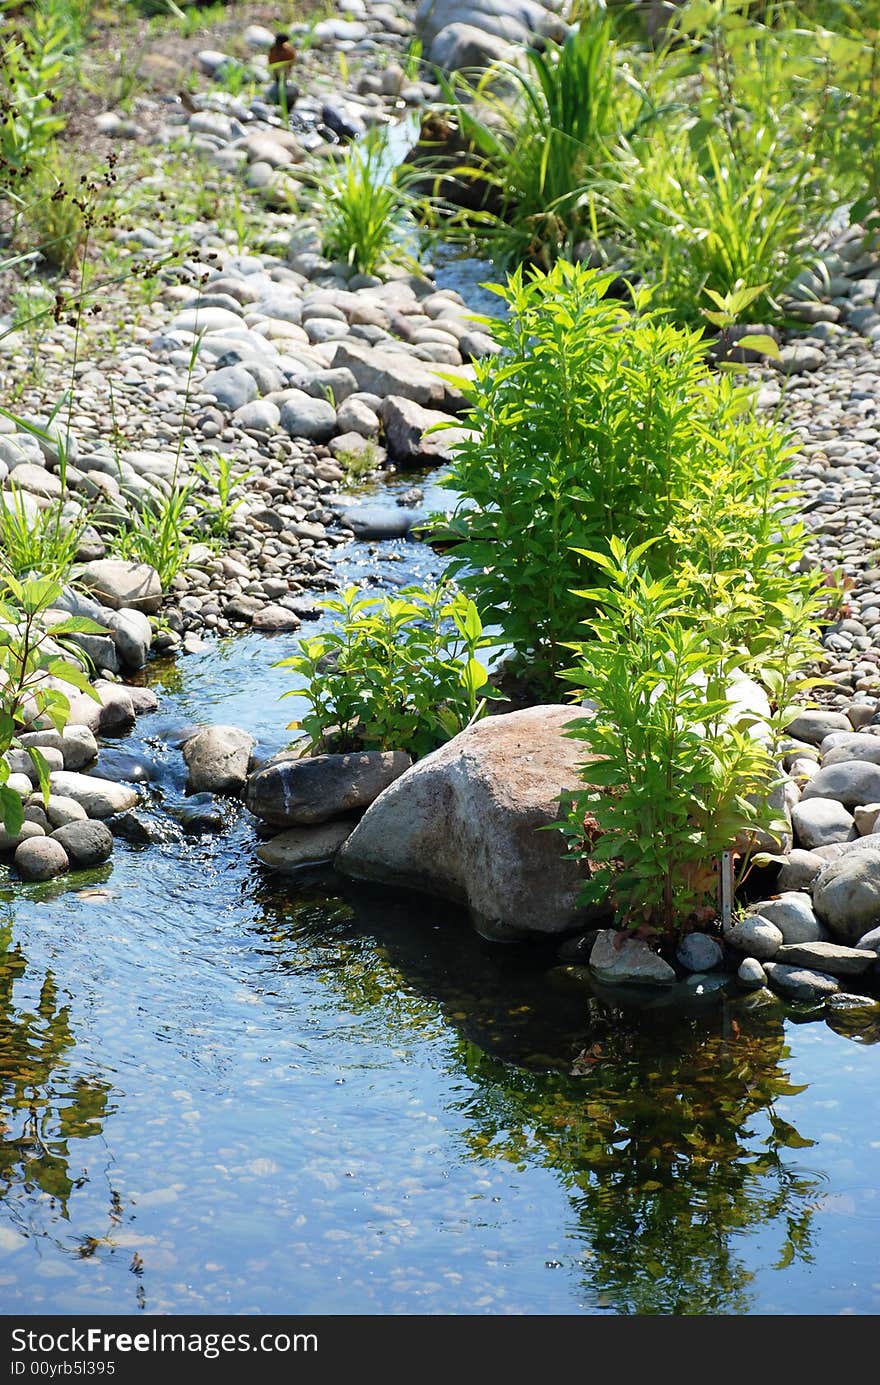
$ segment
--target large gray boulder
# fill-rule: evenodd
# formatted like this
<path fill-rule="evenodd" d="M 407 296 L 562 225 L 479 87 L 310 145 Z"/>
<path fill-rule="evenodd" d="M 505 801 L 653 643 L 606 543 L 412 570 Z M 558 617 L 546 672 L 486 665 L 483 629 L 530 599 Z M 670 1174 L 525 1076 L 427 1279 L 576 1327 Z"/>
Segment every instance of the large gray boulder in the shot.
<path fill-rule="evenodd" d="M 99 559 L 85 565 L 77 575 L 77 582 L 98 597 L 103 604 L 113 609 L 128 607 L 148 615 L 157 612 L 162 602 L 162 588 L 158 573 L 148 564 L 115 559 Z"/>
<path fill-rule="evenodd" d="M 834 936 L 845 943 L 854 945 L 869 931 L 880 925 L 880 849 L 867 849 L 849 853 L 830 863 L 815 880 L 812 891 L 815 910 L 818 917 L 825 922 Z"/>
<path fill-rule="evenodd" d="M 215 725 L 202 728 L 183 743 L 182 752 L 187 768 L 187 793 L 209 792 L 239 796 L 245 785 L 252 751 L 255 744 L 255 737 L 237 727 L 225 725 Z"/>
<path fill-rule="evenodd" d="M 391 395 L 384 400 L 380 412 L 385 431 L 386 444 L 390 460 L 400 463 L 414 465 L 428 465 L 453 460 L 457 443 L 470 434 L 468 430 L 449 426 L 452 420 L 441 411 L 427 409 L 411 400 Z"/>
<path fill-rule="evenodd" d="M 444 71 L 449 72 L 483 69 L 512 58 L 515 51 L 514 44 L 518 35 L 512 37 L 500 37 L 466 22 L 455 22 L 445 26 L 431 42 L 429 50 L 430 61 Z"/>
<path fill-rule="evenodd" d="M 579 787 L 584 746 L 563 733 L 577 713 L 571 706 L 548 705 L 487 718 L 464 731 L 411 768 L 376 800 L 338 855 L 336 869 L 357 879 L 376 880 L 446 897 L 467 905 L 480 932 L 492 936 L 536 936 L 566 932 L 586 919 L 578 898 L 584 877 L 577 861 L 567 853 L 562 834 L 539 830 L 561 819 L 560 795 Z"/>
<path fill-rule="evenodd" d="M 402 751 L 370 752 L 281 759 L 258 770 L 248 778 L 245 793 L 245 804 L 254 815 L 278 827 L 312 826 L 368 808 L 412 763 L 409 755 Z"/>
<path fill-rule="evenodd" d="M 333 359 L 334 368 L 346 367 L 354 375 L 359 391 L 375 395 L 382 399 L 389 395 L 398 395 L 424 406 L 442 408 L 446 395 L 446 389 L 443 381 L 416 358 L 400 352 L 377 350 L 349 339 L 337 344 Z"/>

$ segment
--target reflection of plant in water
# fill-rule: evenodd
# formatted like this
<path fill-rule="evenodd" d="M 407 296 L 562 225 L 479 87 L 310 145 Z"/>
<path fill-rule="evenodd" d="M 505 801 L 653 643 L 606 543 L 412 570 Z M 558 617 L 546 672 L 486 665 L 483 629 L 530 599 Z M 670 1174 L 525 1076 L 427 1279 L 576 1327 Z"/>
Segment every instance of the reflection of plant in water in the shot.
<path fill-rule="evenodd" d="M 313 972 L 362 1020 L 374 1013 L 382 1034 L 391 1024 L 401 1043 L 448 1035 L 444 1065 L 471 1084 L 449 1115 L 471 1156 L 487 1164 L 504 1160 L 521 1170 L 544 1165 L 562 1182 L 577 1217 L 570 1233 L 573 1258 L 582 1264 L 590 1295 L 619 1313 L 734 1313 L 751 1311 L 749 1287 L 753 1274 L 737 1251 L 761 1229 L 780 1238 L 775 1267 L 812 1259 L 811 1222 L 817 1181 L 788 1154 L 813 1145 L 775 1111 L 776 1102 L 804 1090 L 788 1081 L 783 1020 L 774 1006 L 762 1013 L 723 1002 L 715 1012 L 689 1016 L 614 1009 L 576 985 L 557 985 L 559 968 L 545 974 L 511 944 L 501 951 L 479 939 L 447 905 L 419 899 L 419 927 L 413 927 L 412 900 L 348 885 L 332 900 L 302 885 L 296 895 L 256 881 L 253 888 L 262 910 L 263 951 L 281 967 Z"/>
<path fill-rule="evenodd" d="M 467 1102 L 468 1143 L 474 1156 L 506 1159 L 517 1165 L 540 1160 L 560 1175 L 579 1219 L 576 1240 L 588 1243 L 590 1288 L 617 1312 L 682 1314 L 748 1312 L 750 1272 L 735 1253 L 736 1238 L 766 1225 L 781 1228 L 784 1237 L 776 1268 L 811 1258 L 810 1200 L 817 1184 L 786 1159 L 784 1151 L 812 1145 L 774 1111 L 774 1101 L 804 1089 L 791 1084 L 781 1064 L 788 1054 L 778 1016 L 765 1023 L 750 1015 L 712 1029 L 708 1017 L 680 1023 L 667 1032 L 646 1032 L 646 1014 L 631 1028 L 623 1015 L 598 1008 L 592 1043 L 576 1059 L 573 1076 L 512 1072 L 469 1044 L 468 1071 L 478 1086 Z"/>
<path fill-rule="evenodd" d="M 69 1141 L 100 1135 L 107 1112 L 108 1084 L 81 1076 L 59 1080 L 75 1042 L 70 1026 L 68 1007 L 59 1004 L 57 989 L 51 972 L 45 973 L 34 1012 L 16 1007 L 12 988 L 25 977 L 27 961 L 18 945 L 13 945 L 11 925 L 0 925 L 0 1198 L 6 1198 L 17 1184 L 29 1194 L 44 1192 L 67 1220 L 69 1195 L 87 1179 L 71 1177 Z"/>

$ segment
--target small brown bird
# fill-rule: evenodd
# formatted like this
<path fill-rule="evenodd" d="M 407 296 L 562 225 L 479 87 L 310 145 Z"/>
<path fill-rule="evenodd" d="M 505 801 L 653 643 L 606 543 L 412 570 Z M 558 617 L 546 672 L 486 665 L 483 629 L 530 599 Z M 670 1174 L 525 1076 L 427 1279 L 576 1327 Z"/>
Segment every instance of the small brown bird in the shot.
<path fill-rule="evenodd" d="M 274 42 L 268 53 L 268 62 L 270 71 L 276 74 L 282 73 L 287 74 L 295 63 L 298 55 L 297 51 L 290 41 L 289 35 L 285 33 L 275 34 Z"/>

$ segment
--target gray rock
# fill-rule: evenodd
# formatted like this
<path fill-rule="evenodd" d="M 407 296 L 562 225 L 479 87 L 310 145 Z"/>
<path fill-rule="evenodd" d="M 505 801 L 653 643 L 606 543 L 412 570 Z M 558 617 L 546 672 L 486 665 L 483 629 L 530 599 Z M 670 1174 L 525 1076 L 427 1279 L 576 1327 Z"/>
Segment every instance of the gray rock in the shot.
<path fill-rule="evenodd" d="M 724 941 L 730 946 L 752 957 L 763 960 L 773 957 L 783 943 L 783 936 L 781 930 L 769 921 L 751 913 L 724 929 Z"/>
<path fill-rule="evenodd" d="M 44 466 L 37 466 L 26 462 L 17 466 L 12 473 L 8 482 L 10 489 L 19 488 L 41 498 L 56 500 L 62 496 L 62 486 L 59 477 L 46 470 Z"/>
<path fill-rule="evenodd" d="M 823 744 L 822 768 L 855 760 L 869 762 L 880 766 L 880 737 L 867 733 L 853 733 L 838 740 L 826 750 Z"/>
<path fill-rule="evenodd" d="M 815 798 L 831 799 L 850 807 L 866 804 L 880 799 L 880 765 L 861 760 L 852 760 L 847 762 L 825 766 L 803 788 L 803 801 Z"/>
<path fill-rule="evenodd" d="M 851 732 L 852 728 L 848 719 L 844 714 L 824 709 L 806 709 L 795 717 L 786 729 L 788 735 L 812 745 L 819 746 L 827 735 L 835 731 Z"/>
<path fill-rule="evenodd" d="M 60 843 L 71 862 L 77 867 L 82 869 L 89 868 L 102 863 L 111 857 L 113 846 L 112 832 L 103 822 L 91 821 L 69 822 L 53 831 L 49 839 Z"/>
<path fill-rule="evenodd" d="M 838 800 L 826 797 L 816 798 L 804 798 L 792 809 L 792 823 L 796 839 L 802 848 L 809 850 L 848 840 L 854 836 L 854 820 L 851 814 Z"/>
<path fill-rule="evenodd" d="M 256 399 L 258 394 L 257 384 L 252 374 L 241 365 L 232 365 L 209 373 L 201 383 L 201 388 L 204 392 L 213 396 L 222 407 L 230 411 L 235 411 Z"/>
<path fill-rule="evenodd" d="M 88 726 L 68 723 L 62 733 L 62 746 L 63 766 L 65 770 L 79 770 L 94 761 L 97 755 L 97 742 L 93 733 Z"/>
<path fill-rule="evenodd" d="M 488 718 L 473 725 L 416 764 L 387 789 L 365 815 L 337 858 L 336 869 L 357 879 L 380 880 L 467 903 L 479 931 L 490 937 L 568 933 L 592 921 L 579 899 L 583 870 L 554 832 L 536 830 L 559 820 L 561 795 L 578 782 L 584 752 L 564 731 L 572 716 L 572 707 L 549 705 Z"/>
<path fill-rule="evenodd" d="M 394 505 L 368 504 L 342 510 L 340 516 L 344 524 L 352 530 L 356 538 L 363 540 L 370 539 L 384 539 L 407 536 L 415 520 L 421 517 L 414 512 L 404 510 Z"/>
<path fill-rule="evenodd" d="M 139 669 L 146 664 L 153 636 L 152 627 L 148 618 L 142 611 L 130 608 L 124 608 L 117 610 L 105 609 L 102 615 L 102 622 L 107 627 L 122 664 L 128 669 Z"/>
<path fill-rule="evenodd" d="M 826 941 L 785 945 L 779 949 L 774 960 L 788 965 L 799 966 L 820 970 L 835 976 L 848 976 L 861 974 L 876 962 L 875 952 Z"/>
<path fill-rule="evenodd" d="M 856 829 L 862 836 L 869 836 L 877 833 L 880 820 L 880 803 L 876 803 L 854 808 L 854 821 Z M 880 844 L 880 837 L 877 842 Z"/>
<path fill-rule="evenodd" d="M 25 820 L 17 833 L 10 833 L 0 824 L 0 851 L 8 851 L 17 848 L 21 842 L 34 838 L 42 838 L 46 835 L 43 829 L 34 821 Z"/>
<path fill-rule="evenodd" d="M 187 792 L 191 794 L 207 792 L 237 796 L 243 791 L 247 778 L 248 769 L 255 740 L 250 734 L 234 726 L 214 725 L 202 729 L 183 743 L 182 752 L 187 768 Z"/>
<path fill-rule="evenodd" d="M 601 981 L 612 984 L 671 985 L 676 981 L 675 970 L 643 941 L 627 937 L 613 929 L 604 929 L 599 932 L 589 958 L 589 968 Z"/>
<path fill-rule="evenodd" d="M 469 430 L 448 426 L 453 421 L 442 411 L 427 409 L 409 399 L 393 395 L 384 399 L 380 412 L 384 427 L 389 456 L 396 462 L 407 465 L 427 465 L 454 459 L 456 444 L 469 435 Z M 428 431 L 439 426 L 438 432 Z"/>
<path fill-rule="evenodd" d="M 252 617 L 252 628 L 270 633 L 281 632 L 289 632 L 298 629 L 301 623 L 300 617 L 293 611 L 287 607 L 278 604 L 270 603 L 261 606 Z"/>
<path fill-rule="evenodd" d="M 416 359 L 403 353 L 372 349 L 347 339 L 336 346 L 333 361 L 335 367 L 347 367 L 354 376 L 360 391 L 378 395 L 381 400 L 390 395 L 396 395 L 428 407 L 441 407 L 446 397 L 446 389 L 442 380 Z"/>
<path fill-rule="evenodd" d="M 149 615 L 158 611 L 162 600 L 162 588 L 158 573 L 148 564 L 115 559 L 102 559 L 87 564 L 78 572 L 77 581 L 88 590 L 92 592 L 107 606 L 115 610 L 126 607 Z"/>
<path fill-rule="evenodd" d="M 737 975 L 738 979 L 743 986 L 749 990 L 758 989 L 766 985 L 767 977 L 762 965 L 755 957 L 746 956 L 738 968 Z"/>
<path fill-rule="evenodd" d="M 16 847 L 14 859 L 16 869 L 25 881 L 43 881 L 51 879 L 69 870 L 70 862 L 62 844 L 49 837 L 41 836 L 24 840 Z"/>
<path fill-rule="evenodd" d="M 871 930 L 860 937 L 855 945 L 858 949 L 871 951 L 876 954 L 880 954 L 880 927 Z"/>
<path fill-rule="evenodd" d="M 338 426 L 343 433 L 354 432 L 367 439 L 374 439 L 378 436 L 380 423 L 378 415 L 364 400 L 358 397 L 348 397 L 340 404 L 337 415 Z"/>
<path fill-rule="evenodd" d="M 84 821 L 88 818 L 84 808 L 74 800 L 61 795 L 51 794 L 45 807 L 45 813 L 49 824 L 54 828 L 60 828 L 70 823 Z M 38 804 L 43 807 L 41 797 Z"/>
<path fill-rule="evenodd" d="M 255 816 L 280 827 L 313 826 L 365 809 L 412 765 L 409 755 L 399 751 L 372 751 L 350 754 L 324 755 L 277 761 L 255 772 L 248 778 L 244 803 Z"/>
<path fill-rule="evenodd" d="M 336 821 L 309 828 L 294 828 L 286 831 L 259 846 L 256 855 L 262 863 L 281 873 L 294 873 L 302 869 L 332 862 L 340 848 L 357 825 L 353 819 Z"/>
<path fill-rule="evenodd" d="M 854 944 L 868 932 L 880 925 L 880 848 L 849 853 L 830 863 L 817 878 L 813 885 L 813 898 L 816 914 L 828 927 L 834 936 L 849 944 Z"/>
<path fill-rule="evenodd" d="M 510 41 L 490 34 L 472 24 L 460 22 L 445 26 L 431 43 L 428 55 L 431 62 L 444 72 L 480 70 L 510 58 L 514 51 Z"/>
<path fill-rule="evenodd" d="M 233 414 L 232 421 L 245 432 L 255 431 L 273 432 L 278 426 L 280 422 L 280 410 L 277 405 L 268 400 L 256 400 L 237 409 Z"/>
<path fill-rule="evenodd" d="M 788 965 L 772 961 L 764 964 L 764 968 L 769 984 L 773 990 L 787 998 L 800 1001 L 813 1002 L 825 999 L 839 990 L 839 983 L 835 977 L 826 973 L 810 969 Z"/>
<path fill-rule="evenodd" d="M 825 353 L 819 348 L 805 344 L 797 343 L 791 343 L 782 347 L 777 367 L 786 374 L 797 374 L 815 371 L 825 364 L 826 360 Z"/>
<path fill-rule="evenodd" d="M 694 932 L 687 934 L 677 948 L 676 959 L 687 971 L 698 973 L 710 971 L 721 965 L 723 958 L 723 949 L 716 939 L 708 935 Z"/>
<path fill-rule="evenodd" d="M 227 309 L 216 307 L 186 309 L 177 314 L 168 327 L 168 332 L 180 332 L 210 335 L 216 333 L 234 332 L 242 327 L 242 319 L 240 314 Z"/>
<path fill-rule="evenodd" d="M 772 923 L 780 930 L 784 944 L 793 944 L 817 941 L 824 936 L 824 931 L 816 918 L 810 896 L 800 891 L 789 891 L 774 899 L 769 899 L 753 905 L 751 911 Z"/>
<path fill-rule="evenodd" d="M 337 429 L 337 420 L 335 407 L 325 400 L 314 398 L 301 390 L 294 390 L 285 400 L 280 411 L 280 426 L 291 438 L 300 438 L 317 442 L 327 442 Z"/>
<path fill-rule="evenodd" d="M 132 788 L 93 776 L 63 770 L 53 772 L 50 776 L 50 791 L 72 799 L 83 807 L 90 818 L 102 819 L 135 806 L 139 801 L 138 792 Z"/>
<path fill-rule="evenodd" d="M 292 388 L 297 388 L 314 398 L 325 400 L 339 406 L 357 391 L 357 383 L 351 371 L 345 368 L 320 369 L 314 372 L 291 377 L 290 384 Z"/>
<path fill-rule="evenodd" d="M 807 890 L 827 863 L 823 857 L 814 852 L 795 848 L 790 852 L 777 877 L 777 887 L 780 892 Z"/>

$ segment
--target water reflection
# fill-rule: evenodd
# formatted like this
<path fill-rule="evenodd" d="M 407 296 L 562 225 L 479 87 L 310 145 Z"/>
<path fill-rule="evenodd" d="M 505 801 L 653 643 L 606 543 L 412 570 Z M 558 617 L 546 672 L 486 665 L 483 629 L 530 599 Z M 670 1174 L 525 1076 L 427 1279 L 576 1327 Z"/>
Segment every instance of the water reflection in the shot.
<path fill-rule="evenodd" d="M 355 1014 L 379 1007 L 386 1021 L 400 1026 L 423 1023 L 429 1000 L 459 1034 L 452 1063 L 470 1082 L 454 1106 L 465 1156 L 490 1165 L 502 1159 L 521 1170 L 539 1163 L 554 1173 L 566 1190 L 573 1211 L 567 1234 L 589 1303 L 621 1314 L 743 1313 L 754 1310 L 749 1288 L 753 1275 L 743 1238 L 766 1229 L 773 1243 L 772 1260 L 779 1269 L 814 1256 L 812 1217 L 821 1180 L 799 1162 L 812 1143 L 778 1113 L 776 1103 L 805 1089 L 790 1082 L 782 1010 L 723 999 L 701 1016 L 621 1010 L 579 984 L 560 987 L 557 967 L 535 968 L 535 951 L 487 945 L 447 909 L 422 902 L 420 927 L 413 927 L 412 902 L 345 888 L 330 908 L 265 901 L 281 966 L 318 966 Z"/>
<path fill-rule="evenodd" d="M 51 970 L 40 976 L 29 974 L 27 959 L 14 941 L 10 922 L 0 924 L 0 1197 L 20 1236 L 49 1235 L 55 1239 L 58 1222 L 69 1222 L 71 1198 L 89 1179 L 79 1167 L 73 1142 L 100 1137 L 109 1111 L 110 1084 L 95 1077 L 69 1072 L 69 1060 L 75 1046 L 67 1004 L 62 1004 Z M 116 1194 L 109 1190 L 107 1215 L 112 1223 L 122 1217 Z M 62 1247 L 80 1255 L 83 1243 L 77 1238 Z M 15 1245 L 14 1239 L 4 1243 L 7 1250 Z"/>

